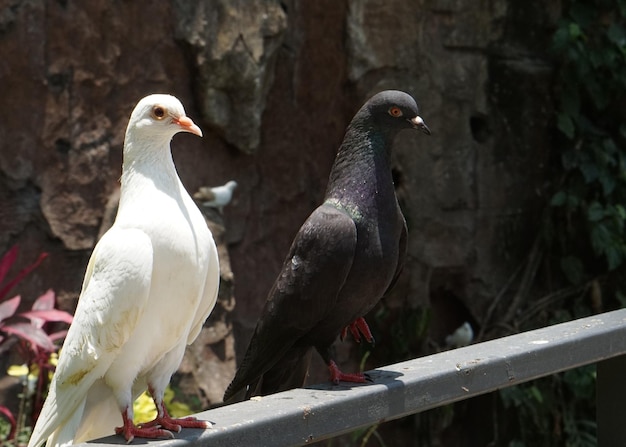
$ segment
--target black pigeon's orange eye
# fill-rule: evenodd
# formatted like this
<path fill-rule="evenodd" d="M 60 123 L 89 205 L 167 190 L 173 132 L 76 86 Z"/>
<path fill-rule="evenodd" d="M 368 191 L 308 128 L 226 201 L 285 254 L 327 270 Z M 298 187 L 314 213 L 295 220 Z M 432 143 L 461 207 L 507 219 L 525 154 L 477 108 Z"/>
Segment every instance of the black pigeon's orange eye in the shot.
<path fill-rule="evenodd" d="M 152 110 L 151 114 L 154 119 L 158 120 L 162 120 L 167 114 L 166 108 L 163 106 L 159 105 L 155 105 L 152 109 Z"/>
<path fill-rule="evenodd" d="M 400 108 L 396 106 L 392 106 L 388 111 L 389 114 L 393 117 L 401 117 L 403 114 Z"/>

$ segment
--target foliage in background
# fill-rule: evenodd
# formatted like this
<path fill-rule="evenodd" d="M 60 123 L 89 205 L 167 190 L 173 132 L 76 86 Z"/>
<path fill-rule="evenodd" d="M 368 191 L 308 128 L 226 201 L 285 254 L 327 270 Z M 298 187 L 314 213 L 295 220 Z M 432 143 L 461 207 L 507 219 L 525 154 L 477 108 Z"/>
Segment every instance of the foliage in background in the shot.
<path fill-rule="evenodd" d="M 55 293 L 50 289 L 35 300 L 30 310 L 18 312 L 21 300 L 19 295 L 7 299 L 9 292 L 40 264 L 48 255 L 43 252 L 34 263 L 24 268 L 10 281 L 3 283 L 9 271 L 16 262 L 19 250 L 17 246 L 13 246 L 0 260 L 0 356 L 7 355 L 11 352 L 16 352 L 20 360 L 25 364 L 21 367 L 11 367 L 12 371 L 21 371 L 13 374 L 22 378 L 23 391 L 20 397 L 20 407 L 17 417 L 6 406 L 0 406 L 0 413 L 7 423 L 0 424 L 1 436 L 8 441 L 14 441 L 15 445 L 21 445 L 27 437 L 27 425 L 29 420 L 35 420 L 42 405 L 54 365 L 51 361 L 58 349 L 56 343 L 64 337 L 67 331 L 63 330 L 49 334 L 49 323 L 58 322 L 71 323 L 73 317 L 66 312 L 55 309 Z"/>
<path fill-rule="evenodd" d="M 553 272 L 548 287 L 587 285 L 575 296 L 571 293 L 559 309 L 545 308 L 549 325 L 624 305 L 625 288 L 621 290 L 620 280 L 626 265 L 626 0 L 571 0 L 563 4 L 563 14 L 553 38 L 552 53 L 557 63 L 555 92 L 557 136 L 554 147 L 557 158 L 555 191 L 552 197 L 543 230 L 545 249 L 550 255 L 547 259 L 548 270 Z M 517 433 L 508 440 L 510 446 L 596 446 L 595 405 L 595 367 L 588 366 L 500 391 L 502 404 L 517 422 Z"/>
<path fill-rule="evenodd" d="M 597 445 L 595 414 L 589 403 L 594 400 L 595 384 L 595 364 L 570 370 L 563 373 L 501 390 L 500 394 L 506 417 L 511 417 L 516 423 L 507 425 L 507 437 L 508 445 L 518 447 L 532 446 L 541 447 L 549 447 L 563 445 L 574 447 L 592 447 Z"/>
<path fill-rule="evenodd" d="M 594 276 L 620 267 L 626 260 L 626 239 L 624 235 L 626 220 L 626 32 L 624 20 L 626 16 L 626 0 L 571 0 L 567 6 L 554 36 L 552 49 L 559 62 L 557 85 L 557 126 L 560 132 L 557 144 L 560 160 L 561 181 L 551 201 L 552 211 L 547 228 L 548 241 L 552 243 L 563 272 L 571 283 L 580 283 Z"/>
<path fill-rule="evenodd" d="M 0 437 L 2 446 L 21 446 L 27 444 L 31 431 L 27 421 L 35 422 L 42 405 L 57 362 L 58 344 L 66 335 L 67 329 L 50 333 L 48 323 L 56 322 L 71 323 L 73 318 L 71 314 L 55 308 L 55 293 L 50 289 L 35 300 L 29 311 L 17 312 L 22 298 L 18 295 L 8 299 L 7 294 L 45 260 L 48 254 L 42 253 L 34 263 L 24 268 L 11 280 L 3 284 L 7 274 L 17 260 L 19 249 L 14 245 L 0 260 L 0 357 L 16 351 L 24 364 L 11 366 L 7 373 L 21 380 L 23 389 L 20 395 L 20 406 L 18 415 L 14 415 L 6 406 L 0 405 Z M 152 399 L 146 391 L 134 402 L 135 422 L 145 422 L 156 418 L 156 409 Z M 184 417 L 194 412 L 189 405 L 176 399 L 174 391 L 168 386 L 165 391 L 164 402 L 170 414 L 174 417 Z"/>

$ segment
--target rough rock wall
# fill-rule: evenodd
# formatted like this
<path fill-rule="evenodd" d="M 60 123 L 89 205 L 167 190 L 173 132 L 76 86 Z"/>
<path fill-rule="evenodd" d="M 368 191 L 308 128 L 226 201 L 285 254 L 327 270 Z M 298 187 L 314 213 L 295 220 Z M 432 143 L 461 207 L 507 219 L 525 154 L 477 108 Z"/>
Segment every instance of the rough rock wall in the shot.
<path fill-rule="evenodd" d="M 205 131 L 204 139 L 177 135 L 173 143 L 175 161 L 184 185 L 191 191 L 235 179 L 239 184 L 233 203 L 224 210 L 225 240 L 235 281 L 236 307 L 217 325 L 225 337 L 232 337 L 231 321 L 235 328 L 237 352 L 242 353 L 264 300 L 297 229 L 323 196 L 328 173 L 347 123 L 366 98 L 385 87 L 408 91 L 416 97 L 433 137 L 404 133 L 397 140 L 394 158 L 398 195 L 409 225 L 410 255 L 406 270 L 390 301 L 395 308 L 433 307 L 431 336 L 437 343 L 464 319 L 479 325 L 491 300 L 518 264 L 532 240 L 549 141 L 544 124 L 550 117 L 549 67 L 541 62 L 554 6 L 535 11 L 505 0 L 429 0 L 300 1 L 248 0 L 237 3 L 204 1 L 149 3 L 150 15 L 145 14 L 146 2 L 7 0 L 0 2 L 0 97 L 4 106 L 0 138 L 0 250 L 20 243 L 24 262 L 43 250 L 51 253 L 50 258 L 19 291 L 30 297 L 50 286 L 59 294 L 62 308 L 72 309 L 110 196 L 115 192 L 120 172 L 123 137 L 129 114 L 138 99 L 151 92 L 168 92 L 180 97 L 188 113 Z M 204 404 L 215 403 L 228 378 L 222 378 L 212 391 L 202 384 Z M 215 354 L 233 368 L 232 349 Z M 202 363 L 189 358 L 183 366 L 187 373 Z M 313 373 L 312 381 L 325 377 L 322 370 Z M 528 22 L 539 24 L 529 32 Z"/>

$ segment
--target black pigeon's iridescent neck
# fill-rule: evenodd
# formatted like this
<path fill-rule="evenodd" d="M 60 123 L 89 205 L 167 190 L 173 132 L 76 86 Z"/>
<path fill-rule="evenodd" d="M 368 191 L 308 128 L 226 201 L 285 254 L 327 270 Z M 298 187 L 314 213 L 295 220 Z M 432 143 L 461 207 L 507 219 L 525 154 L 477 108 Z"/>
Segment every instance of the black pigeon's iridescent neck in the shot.
<path fill-rule="evenodd" d="M 339 149 L 330 175 L 326 197 L 326 201 L 341 203 L 347 206 L 365 207 L 381 194 L 395 194 L 392 187 L 389 192 L 389 185 L 393 184 L 390 162 L 391 154 L 391 146 L 396 132 L 382 131 L 374 127 L 368 119 L 361 121 L 355 119 L 348 128 L 343 143 Z"/>

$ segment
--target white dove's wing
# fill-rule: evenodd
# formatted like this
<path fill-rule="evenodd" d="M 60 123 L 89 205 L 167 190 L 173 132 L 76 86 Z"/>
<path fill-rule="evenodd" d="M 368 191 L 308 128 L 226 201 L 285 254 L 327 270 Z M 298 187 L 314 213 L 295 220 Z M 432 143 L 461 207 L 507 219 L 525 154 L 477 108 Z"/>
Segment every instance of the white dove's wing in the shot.
<path fill-rule="evenodd" d="M 132 334 L 136 324 L 145 309 L 149 296 L 153 262 L 153 251 L 150 239 L 144 232 L 136 229 L 118 229 L 114 226 L 98 242 L 90 259 L 74 319 L 66 337 L 49 393 L 30 440 L 29 447 L 37 447 L 50 436 L 49 446 L 71 442 L 81 422 L 87 395 L 94 383 L 102 378 L 121 349 Z"/>
<path fill-rule="evenodd" d="M 196 339 L 200 332 L 206 319 L 213 309 L 216 303 L 219 289 L 220 273 L 217 249 L 212 239 L 209 244 L 210 249 L 208 270 L 204 286 L 203 295 L 198 307 L 198 311 L 195 315 L 187 339 L 187 344 L 191 344 Z"/>

